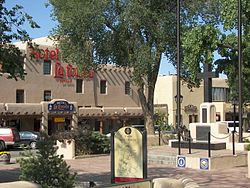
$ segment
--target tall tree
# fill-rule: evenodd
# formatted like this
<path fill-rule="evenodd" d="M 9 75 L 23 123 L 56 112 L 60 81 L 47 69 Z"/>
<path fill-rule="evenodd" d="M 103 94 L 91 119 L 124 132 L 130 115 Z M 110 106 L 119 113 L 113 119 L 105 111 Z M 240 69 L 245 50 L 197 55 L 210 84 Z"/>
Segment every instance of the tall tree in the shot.
<path fill-rule="evenodd" d="M 234 97 L 238 95 L 238 49 L 237 34 L 238 26 L 237 28 L 238 20 L 238 0 L 221 0 L 217 1 L 209 1 L 211 6 L 214 7 L 214 11 L 205 13 L 207 14 L 195 20 L 193 18 L 193 23 L 195 23 L 192 28 L 187 29 L 183 37 L 184 63 L 187 68 L 186 71 L 192 75 L 191 80 L 195 82 L 197 81 L 196 74 L 201 71 L 200 63 L 211 63 L 214 69 L 219 73 L 224 73 L 228 78 L 228 83 L 231 90 L 231 97 Z M 250 32 L 250 2 L 246 0 L 242 0 L 242 6 L 243 34 L 242 32 L 243 40 L 242 48 L 243 52 L 243 74 L 242 78 L 243 82 L 243 102 L 249 102 L 250 92 L 250 85 L 248 84 L 250 80 L 250 63 L 249 59 L 250 55 L 250 44 L 249 40 Z"/>
<path fill-rule="evenodd" d="M 91 67 L 95 65 L 111 63 L 117 66 L 124 66 L 133 68 L 133 80 L 138 86 L 138 91 L 142 108 L 144 113 L 146 127 L 149 134 L 154 134 L 153 118 L 154 112 L 154 93 L 155 85 L 159 70 L 161 60 L 163 54 L 169 59 L 171 63 L 175 64 L 176 58 L 176 1 L 170 0 L 95 0 L 76 0 L 72 1 L 64 0 L 51 0 L 49 1 L 53 8 L 53 16 L 57 19 L 59 23 L 58 27 L 54 30 L 56 40 L 59 40 L 59 46 L 63 52 L 63 60 L 76 63 L 82 67 Z M 195 3 L 191 1 L 182 1 L 182 21 L 186 27 L 194 27 L 199 17 L 203 17 L 213 11 L 213 6 L 204 7 L 205 0 L 201 0 Z M 199 15 L 195 12 L 199 9 Z M 146 87 L 147 93 L 143 92 Z M 214 5 L 209 2 L 208 5 Z M 185 74 L 188 75 L 190 71 Z"/>
<path fill-rule="evenodd" d="M 31 16 L 26 13 L 22 11 L 23 7 L 19 5 L 17 5 L 10 9 L 5 8 L 5 0 L 0 0 L 0 57 L 0 73 L 8 73 L 8 78 L 13 78 L 17 80 L 19 78 L 24 79 L 24 75 L 25 75 L 23 67 L 23 56 L 21 52 L 17 47 L 12 44 L 13 40 L 22 41 L 26 41 L 31 39 L 25 29 L 22 27 L 26 21 L 33 28 L 39 28 L 36 22 L 33 21 Z"/>
<path fill-rule="evenodd" d="M 171 0 L 143 0 L 145 1 L 137 0 L 124 1 L 118 0 L 87 0 L 83 1 L 79 0 L 72 1 L 62 0 L 50 0 L 50 4 L 54 6 L 53 13 L 59 23 L 58 29 L 56 27 L 55 33 L 59 40 L 59 46 L 62 50 L 64 60 L 68 61 L 75 62 L 81 66 L 93 66 L 93 64 L 104 64 L 111 63 L 117 66 L 124 66 L 133 68 L 133 80 L 138 86 L 138 92 L 144 114 L 146 127 L 149 135 L 154 133 L 153 121 L 154 109 L 154 89 L 163 52 L 169 57 L 174 54 L 175 44 L 176 40 L 175 33 L 175 26 L 176 2 Z M 146 86 L 147 92 L 143 92 Z"/>

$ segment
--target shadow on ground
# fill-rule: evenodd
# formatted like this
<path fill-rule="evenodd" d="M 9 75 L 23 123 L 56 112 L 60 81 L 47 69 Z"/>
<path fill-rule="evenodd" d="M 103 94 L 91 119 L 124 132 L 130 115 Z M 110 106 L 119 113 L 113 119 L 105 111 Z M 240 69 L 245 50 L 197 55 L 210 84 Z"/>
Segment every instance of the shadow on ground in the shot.
<path fill-rule="evenodd" d="M 14 168 L 10 169 L 6 168 L 4 169 L 0 169 L 0 183 L 7 182 L 17 181 L 19 180 L 20 172 L 19 168 Z M 0 168 L 3 168 L 1 164 Z M 3 166 L 7 166 L 9 165 L 5 165 Z"/>

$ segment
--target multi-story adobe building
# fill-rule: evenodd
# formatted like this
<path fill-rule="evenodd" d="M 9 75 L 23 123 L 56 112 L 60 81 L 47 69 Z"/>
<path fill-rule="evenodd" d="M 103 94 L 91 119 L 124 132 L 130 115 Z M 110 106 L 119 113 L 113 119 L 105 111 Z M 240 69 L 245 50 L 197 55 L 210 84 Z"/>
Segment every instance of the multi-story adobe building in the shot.
<path fill-rule="evenodd" d="M 35 130 L 33 131 L 47 130 L 49 134 L 59 129 L 69 129 L 78 125 L 82 125 L 95 130 L 99 130 L 104 133 L 108 133 L 111 130 L 116 130 L 125 124 L 143 124 L 143 115 L 138 96 L 136 86 L 132 84 L 131 77 L 132 71 L 129 69 L 116 67 L 109 65 L 100 67 L 97 71 L 88 71 L 83 74 L 80 73 L 74 64 L 67 64 L 61 61 L 61 53 L 49 38 L 39 38 L 32 41 L 40 46 L 36 50 L 26 43 L 19 42 L 15 44 L 22 50 L 25 55 L 24 62 L 25 74 L 25 80 L 21 80 L 7 79 L 8 74 L 3 74 L 0 78 L 0 84 L 2 89 L 0 91 L 0 110 L 1 126 L 12 126 L 16 127 L 20 130 Z"/>
<path fill-rule="evenodd" d="M 3 74 L 0 78 L 1 89 L 0 92 L 0 126 L 12 126 L 16 127 L 20 130 L 47 130 L 49 134 L 59 129 L 65 130 L 80 125 L 106 133 L 120 128 L 121 126 L 129 124 L 143 124 L 144 120 L 136 87 L 131 80 L 132 71 L 129 69 L 116 67 L 109 65 L 100 67 L 98 70 L 86 72 L 81 76 L 75 64 L 67 64 L 61 61 L 61 52 L 51 40 L 45 37 L 32 40 L 39 45 L 39 50 L 35 50 L 25 43 L 20 42 L 15 44 L 25 53 L 24 66 L 26 73 L 25 80 L 19 80 L 7 79 L 8 74 Z M 176 75 L 171 75 L 167 76 L 159 76 L 156 85 L 154 102 L 156 107 L 165 113 L 168 124 L 176 125 L 176 103 L 174 99 L 176 95 Z M 199 121 L 199 107 L 203 100 L 203 84 L 198 88 L 188 89 L 185 83 L 181 83 L 181 92 L 183 99 L 181 106 L 182 121 L 184 125 Z M 233 120 L 233 107 L 228 101 L 228 87 L 225 79 L 217 78 L 213 80 L 213 100 L 216 106 L 218 120 Z M 245 118 L 245 122 L 250 121 Z M 33 54 L 32 58 L 29 54 Z"/>
<path fill-rule="evenodd" d="M 155 90 L 154 105 L 160 105 L 164 104 L 164 105 L 168 106 L 168 115 L 167 113 L 168 124 L 176 125 L 176 109 L 177 107 L 175 99 L 176 94 L 177 90 L 177 75 L 163 75 L 158 77 L 156 84 Z M 181 120 L 183 124 L 188 127 L 189 123 L 198 122 L 200 121 L 200 104 L 203 103 L 204 97 L 204 86 L 202 81 L 199 88 L 193 88 L 191 89 L 187 87 L 187 83 L 181 81 L 181 93 L 182 97 L 181 108 Z M 216 121 L 232 121 L 234 116 L 232 103 L 229 100 L 229 88 L 227 83 L 227 79 L 223 78 L 212 78 L 212 100 L 215 105 L 216 109 Z M 243 115 L 243 124 L 245 124 L 247 130 L 249 129 L 250 121 L 249 122 L 250 113 L 249 108 L 245 108 L 246 110 Z M 236 120 L 238 120 L 238 116 L 237 107 L 236 105 Z"/>

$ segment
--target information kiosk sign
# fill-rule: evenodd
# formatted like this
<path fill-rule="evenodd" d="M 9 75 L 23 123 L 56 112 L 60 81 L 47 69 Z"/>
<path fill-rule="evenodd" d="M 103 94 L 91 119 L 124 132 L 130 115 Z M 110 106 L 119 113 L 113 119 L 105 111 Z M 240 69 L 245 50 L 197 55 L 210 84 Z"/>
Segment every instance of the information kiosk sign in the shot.
<path fill-rule="evenodd" d="M 112 176 L 112 182 L 123 182 L 141 180 L 145 179 L 146 177 L 147 164 L 146 159 L 147 159 L 146 154 L 146 132 L 140 132 L 138 129 L 130 127 L 124 127 L 120 129 L 114 134 L 112 134 L 112 142 L 113 140 L 112 148 L 112 158 L 111 162 Z"/>

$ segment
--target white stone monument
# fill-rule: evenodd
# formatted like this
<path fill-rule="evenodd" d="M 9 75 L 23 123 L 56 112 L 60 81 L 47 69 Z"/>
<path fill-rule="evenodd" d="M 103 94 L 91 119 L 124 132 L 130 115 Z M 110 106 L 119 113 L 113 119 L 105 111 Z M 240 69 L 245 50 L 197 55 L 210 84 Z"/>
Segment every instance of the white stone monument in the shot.
<path fill-rule="evenodd" d="M 225 137 L 228 135 L 228 131 L 226 123 L 220 122 L 216 122 L 216 108 L 214 104 L 212 103 L 202 103 L 200 106 L 200 122 L 198 123 L 191 123 L 189 124 L 189 128 L 191 135 L 192 138 L 194 142 L 199 141 L 208 141 L 208 132 L 212 133 L 211 134 L 211 143 L 224 142 L 228 143 L 230 139 L 230 137 L 226 138 Z M 221 139 L 219 138 L 224 138 L 226 139 Z"/>

